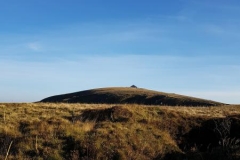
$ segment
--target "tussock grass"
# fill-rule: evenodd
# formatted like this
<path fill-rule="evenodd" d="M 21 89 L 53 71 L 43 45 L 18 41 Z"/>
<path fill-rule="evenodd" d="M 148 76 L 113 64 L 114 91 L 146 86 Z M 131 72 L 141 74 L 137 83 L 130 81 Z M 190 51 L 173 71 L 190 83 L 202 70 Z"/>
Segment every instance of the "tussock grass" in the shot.
<path fill-rule="evenodd" d="M 240 106 L 200 107 L 149 106 L 133 104 L 121 104 L 117 105 L 105 104 L 78 104 L 56 103 L 5 103 L 0 105 L 0 159 L 4 159 L 11 141 L 12 143 L 11 148 L 9 152 L 8 159 L 22 159 L 26 160 L 35 159 L 144 159 L 163 159 L 169 157 L 175 159 L 186 156 L 188 152 L 181 145 L 183 141 L 182 137 L 195 127 L 200 127 L 202 122 L 213 119 L 226 117 L 240 115 Z M 84 122 L 82 117 L 84 113 L 92 114 L 89 116 L 85 116 Z M 195 157 L 199 158 L 196 153 Z"/>

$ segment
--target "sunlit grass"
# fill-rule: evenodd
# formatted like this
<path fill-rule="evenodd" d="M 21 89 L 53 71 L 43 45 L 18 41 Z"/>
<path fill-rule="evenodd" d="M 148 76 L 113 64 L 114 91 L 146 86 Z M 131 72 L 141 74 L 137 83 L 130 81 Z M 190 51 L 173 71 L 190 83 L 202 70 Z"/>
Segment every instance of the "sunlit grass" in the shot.
<path fill-rule="evenodd" d="M 201 119 L 220 118 L 233 115 L 240 115 L 240 106 L 201 107 L 184 107 L 156 106 L 137 105 L 123 104 L 119 105 L 103 104 L 78 104 L 56 103 L 31 103 L 13 104 L 2 103 L 0 107 L 0 160 L 4 157 L 7 149 L 11 141 L 13 142 L 8 159 L 77 159 L 87 157 L 90 159 L 112 159 L 116 158 L 125 159 L 129 158 L 136 159 L 152 159 L 158 157 L 162 157 L 168 153 L 174 152 L 182 153 L 176 141 L 179 132 L 178 128 L 181 127 L 181 134 L 189 131 L 194 126 L 198 126 L 199 122 L 193 119 Z M 114 106 L 121 106 L 119 111 L 116 112 L 115 119 L 110 115 L 106 114 L 102 121 L 91 119 L 84 121 L 78 118 L 86 110 L 101 110 L 113 107 Z M 123 115 L 129 112 L 132 114 Z M 101 116 L 94 112 L 97 116 Z"/>

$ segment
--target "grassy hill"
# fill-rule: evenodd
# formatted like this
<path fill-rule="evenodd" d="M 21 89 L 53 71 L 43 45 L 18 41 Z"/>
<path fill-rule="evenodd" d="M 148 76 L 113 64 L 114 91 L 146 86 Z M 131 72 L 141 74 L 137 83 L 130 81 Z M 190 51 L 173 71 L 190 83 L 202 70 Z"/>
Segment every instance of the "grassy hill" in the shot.
<path fill-rule="evenodd" d="M 160 105 L 183 106 L 210 106 L 223 105 L 223 103 L 216 102 L 208 100 L 180 95 L 171 93 L 167 93 L 149 90 L 140 88 L 124 87 L 115 87 L 111 88 L 102 88 L 83 91 L 72 93 L 53 96 L 44 99 L 39 102 L 51 102 L 74 103 L 96 103 L 104 104 L 102 103 L 109 104 L 135 104 L 156 105 Z"/>
<path fill-rule="evenodd" d="M 42 160 L 76 160 L 81 159 L 94 160 L 98 159 L 111 160 L 125 160 L 129 159 L 154 160 L 183 160 L 187 159 L 196 160 L 236 160 L 240 159 L 240 148 L 239 144 L 240 136 L 240 106 L 198 107 L 192 107 L 150 106 L 131 104 L 118 105 L 102 104 L 86 104 L 46 103 L 29 103 L 25 104 L 0 104 L 0 159 L 5 159 L 7 155 L 8 160 L 31 160 L 35 159 Z"/>

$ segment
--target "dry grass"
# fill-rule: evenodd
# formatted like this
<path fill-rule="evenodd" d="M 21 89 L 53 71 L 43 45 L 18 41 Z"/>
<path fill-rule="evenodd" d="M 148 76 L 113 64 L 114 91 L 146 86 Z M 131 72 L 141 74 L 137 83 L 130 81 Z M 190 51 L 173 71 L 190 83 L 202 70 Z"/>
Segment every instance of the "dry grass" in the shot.
<path fill-rule="evenodd" d="M 199 126 L 201 121 L 213 118 L 220 118 L 235 115 L 240 115 L 240 106 L 201 107 L 178 107 L 156 106 L 132 105 L 118 105 L 122 107 L 105 114 L 103 120 L 99 121 L 90 119 L 83 122 L 78 118 L 86 110 L 92 109 L 97 116 L 99 109 L 103 115 L 103 110 L 117 105 L 104 104 L 78 104 L 56 103 L 23 103 L 19 104 L 9 103 L 0 104 L 0 160 L 6 155 L 9 144 L 14 141 L 10 150 L 8 159 L 85 159 L 147 159 L 162 158 L 169 153 L 178 153 L 177 156 L 184 154 L 178 145 L 179 135 L 185 134 L 195 126 Z M 126 111 L 132 113 L 125 115 Z M 114 114 L 114 118 L 110 117 Z"/>
<path fill-rule="evenodd" d="M 234 115 L 236 115 L 240 113 L 240 105 L 228 105 L 226 106 L 222 105 L 224 106 L 214 107 L 162 107 L 169 111 L 172 111 L 177 112 L 183 114 L 185 114 L 189 116 L 202 117 L 206 117 L 217 118 L 229 116 Z"/>

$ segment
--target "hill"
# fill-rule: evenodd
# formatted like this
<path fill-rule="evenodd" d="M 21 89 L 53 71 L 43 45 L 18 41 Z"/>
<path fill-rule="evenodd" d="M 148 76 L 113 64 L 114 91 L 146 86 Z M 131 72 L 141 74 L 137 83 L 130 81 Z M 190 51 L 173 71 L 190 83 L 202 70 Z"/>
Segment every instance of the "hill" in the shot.
<path fill-rule="evenodd" d="M 216 102 L 214 101 L 197 98 L 186 96 L 171 93 L 167 93 L 150 90 L 145 89 L 141 88 L 129 87 L 113 87 L 111 88 L 101 88 L 88 90 L 77 92 L 59 95 L 49 97 L 42 100 L 39 102 L 47 102 L 78 103 L 87 103 L 104 104 L 102 103 L 109 104 L 134 104 L 155 105 L 159 105 L 182 106 L 212 106 L 223 105 L 223 103 Z"/>

